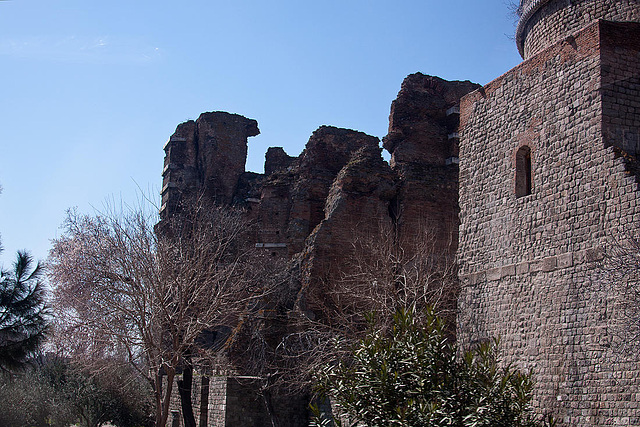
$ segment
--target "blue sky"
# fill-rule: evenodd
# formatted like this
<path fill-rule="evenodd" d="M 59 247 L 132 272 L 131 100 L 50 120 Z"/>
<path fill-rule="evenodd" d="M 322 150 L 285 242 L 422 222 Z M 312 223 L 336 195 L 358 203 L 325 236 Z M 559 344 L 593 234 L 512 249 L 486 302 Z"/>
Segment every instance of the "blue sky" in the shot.
<path fill-rule="evenodd" d="M 405 76 L 418 71 L 451 80 L 471 80 L 485 85 L 521 61 L 511 38 L 516 24 L 507 7 L 508 0 L 280 1 L 168 1 L 0 0 L 0 185 L 0 232 L 5 250 L 0 259 L 7 268 L 17 249 L 28 248 L 37 258 L 45 259 L 52 239 L 59 235 L 66 208 L 75 207 L 87 214 L 101 208 L 107 198 L 134 203 L 139 192 L 159 192 L 164 144 L 180 122 L 197 118 L 200 112 L 222 110 L 241 114 L 258 121 L 261 135 L 250 139 L 247 170 L 262 172 L 265 150 L 270 146 L 282 146 L 291 155 L 298 155 L 314 129 L 324 124 L 356 129 L 382 138 L 387 133 L 389 108 Z"/>

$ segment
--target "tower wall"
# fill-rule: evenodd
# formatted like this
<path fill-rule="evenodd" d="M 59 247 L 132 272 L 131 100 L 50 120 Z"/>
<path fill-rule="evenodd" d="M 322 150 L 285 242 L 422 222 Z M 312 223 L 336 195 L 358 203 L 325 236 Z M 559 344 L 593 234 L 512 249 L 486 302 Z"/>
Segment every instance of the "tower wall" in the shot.
<path fill-rule="evenodd" d="M 461 219 L 459 257 L 462 288 L 459 302 L 458 335 L 463 346 L 500 336 L 500 350 L 505 362 L 533 372 L 536 380 L 535 403 L 541 413 L 551 412 L 567 425 L 640 425 L 640 359 L 637 353 L 624 353 L 621 349 L 623 320 L 619 311 L 622 296 L 612 292 L 611 283 L 600 262 L 610 243 L 622 241 L 640 217 L 640 204 L 637 181 L 620 152 L 621 141 L 606 129 L 625 127 L 627 133 L 638 132 L 637 108 L 630 104 L 640 96 L 637 87 L 613 76 L 638 76 L 639 69 L 633 60 L 618 69 L 615 65 L 624 53 L 638 58 L 637 41 L 640 25 L 598 22 L 577 33 L 573 39 L 560 41 L 461 101 L 460 188 Z M 532 194 L 516 197 L 516 155 L 524 145 L 531 149 Z M 620 86 L 629 92 L 622 97 L 614 95 Z M 621 30 L 627 37 L 620 39 Z"/>
<path fill-rule="evenodd" d="M 607 32 L 601 43 L 602 73 L 603 121 L 603 135 L 606 145 L 618 147 L 626 153 L 636 158 L 640 153 L 640 36 L 637 25 L 632 27 L 625 24 L 609 24 L 607 28 Z"/>
<path fill-rule="evenodd" d="M 524 59 L 528 59 L 555 43 L 573 34 L 596 20 L 601 19 L 616 21 L 633 21 L 640 22 L 640 0 L 524 0 L 521 7 L 522 16 L 517 29 L 516 38 L 519 51 Z"/>

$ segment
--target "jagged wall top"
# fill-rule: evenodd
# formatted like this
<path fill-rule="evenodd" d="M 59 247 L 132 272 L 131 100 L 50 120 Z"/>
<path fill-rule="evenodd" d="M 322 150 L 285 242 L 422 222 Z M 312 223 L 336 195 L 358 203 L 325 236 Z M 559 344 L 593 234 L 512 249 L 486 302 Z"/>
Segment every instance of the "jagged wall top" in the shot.
<path fill-rule="evenodd" d="M 596 20 L 601 19 L 616 21 L 631 21 L 640 22 L 640 0 L 520 0 L 519 11 L 520 18 L 516 32 L 516 43 L 521 56 L 526 60 L 553 44 L 573 34 Z"/>

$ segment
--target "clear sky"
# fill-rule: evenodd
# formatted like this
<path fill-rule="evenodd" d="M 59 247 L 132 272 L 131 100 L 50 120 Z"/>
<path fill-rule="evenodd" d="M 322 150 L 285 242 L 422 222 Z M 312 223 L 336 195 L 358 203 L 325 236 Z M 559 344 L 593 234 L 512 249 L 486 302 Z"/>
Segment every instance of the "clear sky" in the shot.
<path fill-rule="evenodd" d="M 136 0 L 0 0 L 0 117 L 0 232 L 5 250 L 0 261 L 7 268 L 17 249 L 28 248 L 37 258 L 46 259 L 51 239 L 59 235 L 66 208 L 74 207 L 88 213 L 103 206 L 106 198 L 134 202 L 139 189 L 159 193 L 164 144 L 180 122 L 197 118 L 201 112 L 221 110 L 241 114 L 258 121 L 261 135 L 250 139 L 247 170 L 262 172 L 265 151 L 270 146 L 282 146 L 291 155 L 299 155 L 312 132 L 322 124 L 356 129 L 382 138 L 387 132 L 389 108 L 405 76 L 418 71 L 451 80 L 471 80 L 485 85 L 521 61 L 512 38 L 516 24 L 507 7 L 508 0 L 327 0 L 319 1 L 259 0 L 186 0 L 179 2 Z"/>

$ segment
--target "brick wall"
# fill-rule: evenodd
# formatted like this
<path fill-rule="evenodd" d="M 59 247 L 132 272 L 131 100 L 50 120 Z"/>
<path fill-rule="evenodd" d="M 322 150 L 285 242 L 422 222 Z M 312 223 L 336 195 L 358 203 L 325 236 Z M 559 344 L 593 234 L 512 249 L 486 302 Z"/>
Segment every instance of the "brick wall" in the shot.
<path fill-rule="evenodd" d="M 397 213 L 397 225 L 400 241 L 407 245 L 421 232 L 430 234 L 433 241 L 433 252 L 441 254 L 455 254 L 458 221 L 457 184 L 458 139 L 457 134 L 459 122 L 458 107 L 461 97 L 476 89 L 480 86 L 468 81 L 446 81 L 437 77 L 415 73 L 405 78 L 397 98 L 392 104 L 390 113 L 389 133 L 384 139 L 384 146 L 391 155 L 390 165 L 401 179 L 394 208 Z"/>
<path fill-rule="evenodd" d="M 217 376 L 210 377 L 209 408 L 208 419 L 210 427 L 226 427 L 225 422 L 225 418 L 227 402 L 227 377 Z"/>
<path fill-rule="evenodd" d="M 525 14 L 519 25 L 517 35 L 518 47 L 523 58 L 528 59 L 555 43 L 578 31 L 595 20 L 602 19 L 617 21 L 640 21 L 640 0 L 532 0 L 525 3 L 532 6 L 533 14 Z"/>
<path fill-rule="evenodd" d="M 534 372 L 537 382 L 534 401 L 540 412 L 553 412 L 568 425 L 638 425 L 640 421 L 640 357 L 618 352 L 612 327 L 616 322 L 616 296 L 607 292 L 597 267 L 600 251 L 612 239 L 619 239 L 626 226 L 640 219 L 637 182 L 602 134 L 604 123 L 623 121 L 637 130 L 635 110 L 611 105 L 618 96 L 603 87 L 609 79 L 602 66 L 617 60 L 608 53 L 631 48 L 623 40 L 617 48 L 611 36 L 616 27 L 601 21 L 542 52 L 476 92 L 464 97 L 461 103 L 460 180 L 461 217 L 459 259 L 462 288 L 459 304 L 458 333 L 462 346 L 500 335 L 500 347 L 505 362 Z M 519 197 L 515 194 L 516 154 L 523 145 L 531 148 L 532 194 Z M 636 96 L 632 93 L 616 102 L 622 106 Z"/>
<path fill-rule="evenodd" d="M 237 190 L 240 179 L 244 172 L 247 150 L 247 137 L 258 135 L 259 131 L 256 121 L 239 115 L 222 112 L 202 113 L 196 121 L 191 120 L 179 125 L 165 146 L 165 162 L 164 160 L 161 218 L 166 218 L 174 213 L 183 194 L 190 192 L 198 192 L 222 203 L 230 204 Z"/>

